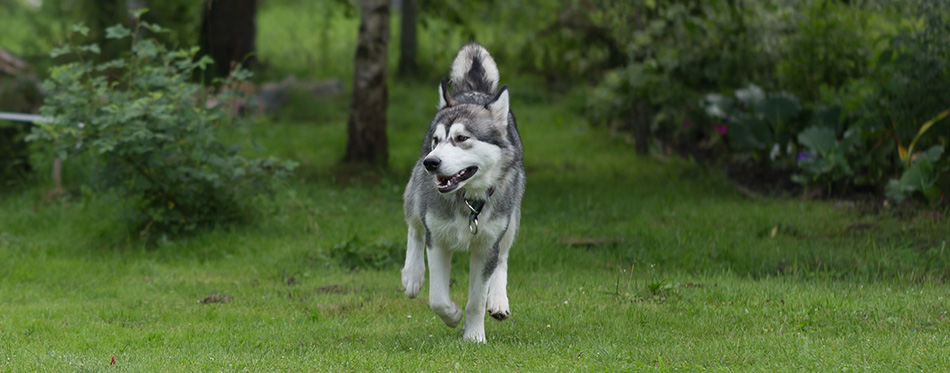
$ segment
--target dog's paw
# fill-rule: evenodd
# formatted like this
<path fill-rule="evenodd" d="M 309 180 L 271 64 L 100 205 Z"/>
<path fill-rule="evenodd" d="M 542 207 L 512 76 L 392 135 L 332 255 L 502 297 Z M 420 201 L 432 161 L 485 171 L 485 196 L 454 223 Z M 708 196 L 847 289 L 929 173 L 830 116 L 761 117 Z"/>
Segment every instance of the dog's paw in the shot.
<path fill-rule="evenodd" d="M 467 342 L 486 343 L 486 339 L 485 335 L 484 326 L 476 327 L 471 327 L 466 324 L 463 328 L 463 340 Z"/>
<path fill-rule="evenodd" d="M 418 296 L 423 285 L 425 272 L 424 267 L 420 270 L 417 268 L 406 268 L 402 270 L 402 286 L 406 295 L 410 298 L 414 298 Z"/>
<path fill-rule="evenodd" d="M 507 297 L 494 296 L 491 294 L 489 294 L 487 305 L 487 310 L 491 317 L 497 320 L 501 321 L 507 319 L 510 315 L 510 310 Z"/>
<path fill-rule="evenodd" d="M 499 321 L 502 321 L 506 319 L 510 316 L 510 311 L 506 310 L 502 311 L 496 312 L 489 312 L 490 316 L 495 319 Z"/>

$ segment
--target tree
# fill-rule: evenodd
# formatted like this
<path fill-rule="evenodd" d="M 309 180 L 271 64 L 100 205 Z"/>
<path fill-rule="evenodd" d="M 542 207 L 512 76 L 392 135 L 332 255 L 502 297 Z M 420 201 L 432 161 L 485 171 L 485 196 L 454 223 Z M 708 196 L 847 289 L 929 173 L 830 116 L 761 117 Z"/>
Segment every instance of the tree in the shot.
<path fill-rule="evenodd" d="M 344 162 L 361 163 L 385 167 L 388 161 L 388 142 L 386 134 L 387 86 L 386 77 L 387 57 L 390 23 L 390 15 L 389 0 L 362 0 L 361 19 L 354 62 L 354 78 L 353 93 L 348 124 L 348 140 Z"/>
<path fill-rule="evenodd" d="M 635 98 L 631 104 L 631 123 L 633 128 L 635 151 L 639 155 L 644 156 L 648 154 L 649 150 L 650 124 L 650 118 L 649 103 L 646 99 L 642 98 Z M 633 15 L 634 21 L 634 28 L 636 32 L 641 32 L 644 28 L 642 11 L 638 11 Z M 645 56 L 636 56 L 635 59 L 639 64 L 643 62 Z"/>
<path fill-rule="evenodd" d="M 405 76 L 414 75 L 417 70 L 416 56 L 417 48 L 417 27 L 416 23 L 417 13 L 416 4 L 415 0 L 402 0 L 400 27 L 400 49 L 399 74 Z"/>
<path fill-rule="evenodd" d="M 201 29 L 200 40 L 201 54 L 210 55 L 215 62 L 215 76 L 226 77 L 230 72 L 233 65 L 238 63 L 247 68 L 253 66 L 256 62 L 254 55 L 255 50 L 256 24 L 255 20 L 257 0 L 230 0 L 223 2 L 212 0 L 205 0 Z"/>

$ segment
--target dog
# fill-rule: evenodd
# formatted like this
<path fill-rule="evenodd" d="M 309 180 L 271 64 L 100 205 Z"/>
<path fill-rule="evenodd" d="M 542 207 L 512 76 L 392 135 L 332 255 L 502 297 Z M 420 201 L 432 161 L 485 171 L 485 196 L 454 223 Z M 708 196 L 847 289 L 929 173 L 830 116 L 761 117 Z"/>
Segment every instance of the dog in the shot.
<path fill-rule="evenodd" d="M 440 84 L 437 111 L 422 141 L 421 155 L 414 167 L 404 194 L 404 204 L 408 235 L 405 265 L 401 272 L 402 285 L 406 295 L 412 299 L 418 295 L 424 282 L 426 255 L 429 269 L 429 306 L 446 325 L 453 328 L 460 324 L 464 311 L 450 299 L 450 274 L 452 253 L 468 251 L 470 259 L 468 300 L 464 312 L 465 319 L 462 330 L 464 340 L 482 343 L 486 342 L 484 327 L 486 307 L 491 316 L 500 321 L 509 317 L 510 313 L 507 291 L 508 254 L 519 229 L 521 205 L 525 184 L 523 149 L 514 115 L 510 109 L 507 85 L 498 88 L 499 74 L 497 65 L 485 48 L 476 42 L 461 47 L 450 68 L 450 83 L 455 92 L 451 94 L 444 78 Z"/>

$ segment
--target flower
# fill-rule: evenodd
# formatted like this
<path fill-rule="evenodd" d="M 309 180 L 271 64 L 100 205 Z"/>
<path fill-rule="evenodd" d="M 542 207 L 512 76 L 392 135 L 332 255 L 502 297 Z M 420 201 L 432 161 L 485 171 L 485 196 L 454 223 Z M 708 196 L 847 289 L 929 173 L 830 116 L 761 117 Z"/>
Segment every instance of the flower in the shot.
<path fill-rule="evenodd" d="M 727 125 L 723 124 L 718 124 L 720 125 L 715 125 L 715 129 L 721 134 L 719 135 L 726 135 L 727 131 Z"/>
<path fill-rule="evenodd" d="M 692 124 L 690 120 L 686 119 L 684 120 L 683 120 L 682 124 L 684 128 L 688 128 L 687 129 L 692 127 Z"/>
<path fill-rule="evenodd" d="M 811 158 L 812 155 L 808 152 L 799 152 L 796 158 L 797 162 L 802 162 L 807 160 Z"/>

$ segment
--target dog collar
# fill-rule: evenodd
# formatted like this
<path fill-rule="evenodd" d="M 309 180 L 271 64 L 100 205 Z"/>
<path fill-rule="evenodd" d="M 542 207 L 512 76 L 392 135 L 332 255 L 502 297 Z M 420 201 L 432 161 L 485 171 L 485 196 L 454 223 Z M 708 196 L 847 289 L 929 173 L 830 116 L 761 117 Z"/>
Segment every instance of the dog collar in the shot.
<path fill-rule="evenodd" d="M 482 199 L 471 201 L 467 199 L 463 198 L 463 200 L 467 206 L 471 211 L 469 218 L 469 224 L 470 232 L 474 235 L 478 233 L 478 216 L 483 209 L 487 201 Z M 490 187 L 488 191 L 488 197 L 490 198 L 495 191 L 495 187 Z"/>

